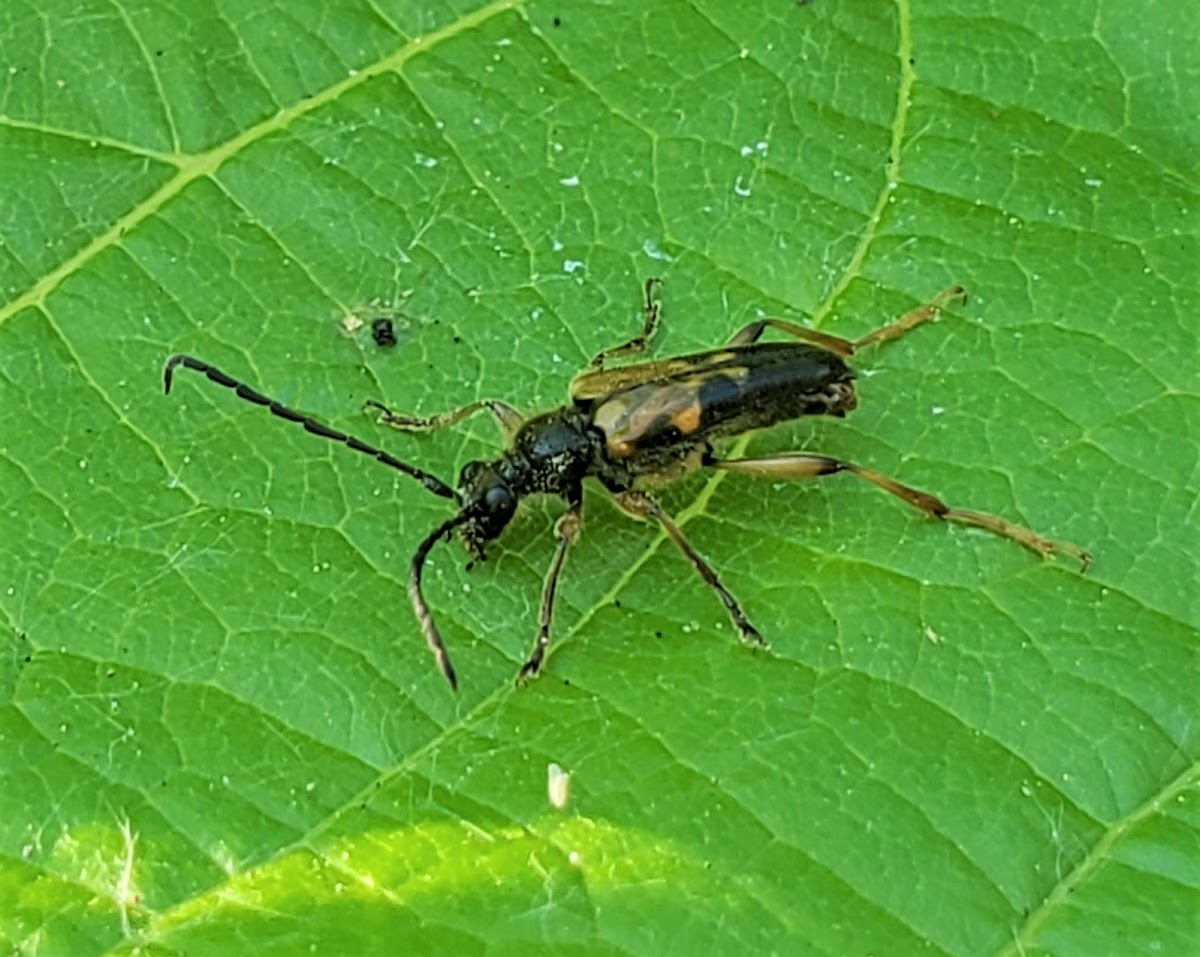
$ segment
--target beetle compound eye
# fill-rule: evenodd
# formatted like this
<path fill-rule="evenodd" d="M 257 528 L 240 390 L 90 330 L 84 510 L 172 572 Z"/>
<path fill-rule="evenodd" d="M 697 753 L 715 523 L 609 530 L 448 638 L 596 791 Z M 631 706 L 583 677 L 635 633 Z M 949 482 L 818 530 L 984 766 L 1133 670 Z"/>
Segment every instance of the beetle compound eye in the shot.
<path fill-rule="evenodd" d="M 494 514 L 511 513 L 515 508 L 515 501 L 513 496 L 506 486 L 496 485 L 487 491 L 484 497 L 484 505 L 488 512 Z"/>

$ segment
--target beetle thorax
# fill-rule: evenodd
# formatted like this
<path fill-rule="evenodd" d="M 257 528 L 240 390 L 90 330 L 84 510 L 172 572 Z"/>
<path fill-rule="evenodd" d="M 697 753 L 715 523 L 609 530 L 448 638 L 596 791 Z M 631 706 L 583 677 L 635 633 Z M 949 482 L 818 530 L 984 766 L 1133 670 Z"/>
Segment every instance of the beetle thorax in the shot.
<path fill-rule="evenodd" d="M 587 475 L 593 471 L 596 456 L 600 453 L 602 441 L 586 415 L 571 407 L 563 407 L 531 419 L 523 425 L 514 438 L 512 446 L 505 456 L 507 468 L 518 494 L 547 493 L 569 497 Z"/>

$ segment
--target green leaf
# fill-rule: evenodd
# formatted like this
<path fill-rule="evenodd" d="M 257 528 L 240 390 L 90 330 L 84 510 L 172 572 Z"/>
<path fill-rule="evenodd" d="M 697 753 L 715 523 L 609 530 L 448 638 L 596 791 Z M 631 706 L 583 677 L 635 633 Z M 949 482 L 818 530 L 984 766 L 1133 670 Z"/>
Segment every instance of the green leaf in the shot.
<path fill-rule="evenodd" d="M 1196 583 L 1197 36 L 1171 3 L 1030 7 L 941 4 L 619 3 L 84 5 L 52 0 L 0 9 L 0 493 L 0 608 L 0 951 L 41 955 L 383 953 L 1181 954 L 1196 945 L 1200 907 Z M 825 331 L 856 338 L 960 282 L 971 303 L 857 360 L 862 406 L 848 420 L 796 422 L 747 439 L 749 454 L 805 448 L 836 455 L 1092 551 L 1088 574 L 982 532 L 931 522 L 853 476 L 786 484 L 705 472 L 663 490 L 662 499 L 772 644 L 769 654 L 739 646 L 717 600 L 654 528 L 627 520 L 598 487 L 588 490 L 584 538 L 570 556 L 544 676 L 519 690 L 512 681 L 531 644 L 559 503 L 532 503 L 479 568 L 445 544 L 432 553 L 426 589 L 463 681 L 455 696 L 432 664 L 404 595 L 412 549 L 451 510 L 406 477 L 285 423 L 184 369 L 164 398 L 161 363 L 182 350 L 452 482 L 464 461 L 496 455 L 502 440 L 485 414 L 428 437 L 389 432 L 360 411 L 366 398 L 423 415 L 493 396 L 527 412 L 556 406 L 590 356 L 637 331 L 642 280 L 663 277 L 660 357 L 713 346 L 762 313 L 809 319 Z M 545 785 L 551 761 L 572 774 L 567 807 L 551 808 Z M 377 349 L 368 320 L 394 316 L 399 345 Z"/>

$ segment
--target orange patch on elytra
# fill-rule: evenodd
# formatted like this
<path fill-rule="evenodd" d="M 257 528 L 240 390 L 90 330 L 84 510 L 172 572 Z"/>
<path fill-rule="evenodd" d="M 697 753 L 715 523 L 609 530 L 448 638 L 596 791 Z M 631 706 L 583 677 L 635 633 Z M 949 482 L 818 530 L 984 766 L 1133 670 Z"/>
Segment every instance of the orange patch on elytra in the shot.
<path fill-rule="evenodd" d="M 699 402 L 695 402 L 681 410 L 671 417 L 670 421 L 682 434 L 686 435 L 696 431 L 700 427 L 702 419 L 702 409 Z"/>

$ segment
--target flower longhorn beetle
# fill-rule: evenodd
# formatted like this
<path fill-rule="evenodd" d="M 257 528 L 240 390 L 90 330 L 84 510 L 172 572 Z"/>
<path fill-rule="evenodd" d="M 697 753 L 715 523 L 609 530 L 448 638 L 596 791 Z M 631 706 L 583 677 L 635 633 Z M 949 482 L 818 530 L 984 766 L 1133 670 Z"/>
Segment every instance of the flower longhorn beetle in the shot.
<path fill-rule="evenodd" d="M 743 327 L 724 347 L 679 357 L 605 369 L 608 360 L 645 351 L 660 321 L 654 278 L 646 281 L 643 330 L 635 338 L 598 354 L 570 386 L 570 403 L 527 419 L 500 400 L 480 400 L 449 412 L 426 417 L 404 416 L 373 400 L 366 403 L 381 423 L 403 431 L 424 432 L 451 426 L 482 409 L 488 409 L 508 438 L 508 447 L 495 461 L 470 461 L 461 469 L 456 488 L 382 450 L 277 402 L 200 359 L 179 353 L 168 358 L 163 371 L 164 392 L 170 392 L 174 370 L 182 365 L 313 434 L 343 444 L 415 479 L 429 492 L 454 502 L 459 510 L 420 541 L 411 560 L 407 591 L 421 630 L 445 678 L 457 690 L 457 676 L 421 587 L 426 558 L 435 544 L 456 531 L 474 560 L 485 560 L 484 545 L 502 534 L 524 497 L 539 493 L 562 497 L 568 508 L 555 522 L 556 549 L 543 585 L 537 638 L 517 680 L 538 674 L 548 648 L 557 587 L 570 547 L 580 534 L 584 478 L 597 478 L 624 512 L 637 519 L 654 519 L 723 604 L 740 638 L 751 644 L 766 643 L 714 571 L 645 488 L 707 467 L 775 479 L 804 479 L 849 471 L 932 517 L 978 527 L 1013 540 L 1045 557 L 1064 552 L 1088 567 L 1091 555 L 1072 544 L 1054 541 L 995 515 L 948 506 L 942 500 L 855 463 L 820 454 L 799 452 L 723 460 L 714 453 L 713 442 L 810 414 L 842 416 L 856 408 L 855 374 L 843 361 L 866 346 L 893 340 L 934 317 L 946 301 L 967 299 L 961 286 L 947 289 L 927 304 L 857 340 L 848 340 L 775 318 L 760 318 Z M 759 342 L 768 327 L 801 341 Z"/>

